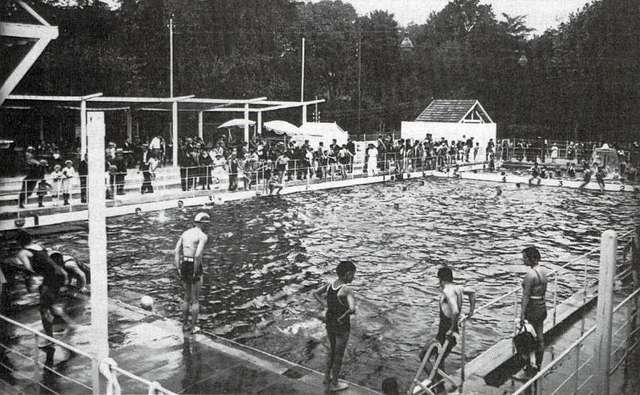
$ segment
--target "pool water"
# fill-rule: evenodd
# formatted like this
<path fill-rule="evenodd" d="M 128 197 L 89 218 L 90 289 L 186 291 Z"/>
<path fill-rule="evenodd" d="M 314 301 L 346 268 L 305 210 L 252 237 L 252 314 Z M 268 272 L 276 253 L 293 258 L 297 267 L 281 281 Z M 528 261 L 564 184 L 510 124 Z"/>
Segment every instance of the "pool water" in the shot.
<path fill-rule="evenodd" d="M 389 183 L 242 201 L 205 209 L 212 214 L 209 243 L 204 253 L 206 269 L 201 298 L 201 326 L 207 331 L 226 336 L 313 368 L 323 370 L 326 348 L 323 327 L 317 317 L 321 312 L 310 292 L 332 279 L 337 261 L 352 258 L 358 267 L 353 287 L 357 295 L 358 306 L 344 366 L 347 379 L 378 389 L 383 378 L 394 375 L 406 384 L 417 370 L 419 349 L 437 333 L 438 307 L 437 269 L 444 264 L 452 266 L 456 281 L 476 289 L 480 305 L 518 285 L 524 272 L 520 250 L 535 243 L 545 260 L 552 268 L 598 245 L 601 232 L 607 229 L 624 230 L 640 218 L 640 200 L 632 194 L 604 194 L 560 188 L 501 186 L 502 196 L 496 196 L 495 184 L 472 181 L 430 178 L 399 183 Z M 142 217 L 128 216 L 108 219 L 108 257 L 110 293 L 115 296 L 124 289 L 154 297 L 158 311 L 179 320 L 182 291 L 173 262 L 173 248 L 181 232 L 191 226 L 191 220 L 199 208 L 144 213 Z M 468 328 L 468 356 L 476 355 L 512 331 L 513 302 L 489 313 L 479 314 Z M 45 244 L 88 259 L 88 247 L 84 231 L 43 237 Z M 565 271 L 559 283 L 565 296 L 580 281 L 580 269 Z M 454 353 L 448 366 L 455 367 L 460 357 Z M 596 261 L 590 270 L 595 273 Z"/>

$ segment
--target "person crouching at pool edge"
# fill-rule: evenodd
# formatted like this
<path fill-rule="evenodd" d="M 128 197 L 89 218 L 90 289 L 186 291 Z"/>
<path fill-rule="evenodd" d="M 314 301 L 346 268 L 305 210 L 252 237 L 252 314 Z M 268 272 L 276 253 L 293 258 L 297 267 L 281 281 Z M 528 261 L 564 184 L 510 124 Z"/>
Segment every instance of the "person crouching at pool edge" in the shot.
<path fill-rule="evenodd" d="M 356 312 L 355 296 L 349 285 L 354 279 L 356 267 L 352 261 L 341 261 L 336 268 L 338 278 L 332 282 L 316 290 L 313 295 L 326 310 L 325 315 L 325 324 L 330 345 L 325 373 L 325 384 L 331 392 L 341 391 L 348 388 L 348 384 L 339 381 L 339 377 L 350 331 L 350 316 Z"/>
<path fill-rule="evenodd" d="M 530 355 L 525 356 L 525 377 L 534 373 L 540 369 L 542 363 L 544 352 L 544 331 L 543 324 L 547 314 L 545 301 L 545 297 L 547 286 L 547 278 L 545 274 L 538 265 L 541 258 L 539 251 L 535 246 L 526 247 L 522 252 L 522 256 L 524 264 L 529 267 L 522 282 L 523 288 L 523 295 L 521 308 L 520 325 L 523 326 L 526 319 L 532 325 L 536 333 L 537 349 L 535 352 L 535 366 L 531 365 L 531 360 Z"/>

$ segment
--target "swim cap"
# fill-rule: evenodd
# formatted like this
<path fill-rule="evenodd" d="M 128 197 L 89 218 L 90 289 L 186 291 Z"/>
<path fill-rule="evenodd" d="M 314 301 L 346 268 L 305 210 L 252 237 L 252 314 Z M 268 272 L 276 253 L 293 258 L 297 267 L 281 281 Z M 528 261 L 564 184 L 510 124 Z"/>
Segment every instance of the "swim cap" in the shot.
<path fill-rule="evenodd" d="M 204 212 L 201 212 L 195 215 L 194 222 L 201 223 L 210 223 L 210 215 Z"/>

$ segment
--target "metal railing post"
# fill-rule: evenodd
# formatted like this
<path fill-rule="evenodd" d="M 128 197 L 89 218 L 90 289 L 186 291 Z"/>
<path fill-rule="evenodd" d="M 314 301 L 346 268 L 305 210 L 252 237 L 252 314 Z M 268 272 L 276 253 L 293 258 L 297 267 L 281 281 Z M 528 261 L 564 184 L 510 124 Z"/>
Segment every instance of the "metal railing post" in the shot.
<path fill-rule="evenodd" d="M 518 292 L 514 292 L 514 309 L 513 330 L 513 334 L 515 335 L 518 329 L 519 322 L 518 315 L 518 299 L 519 290 Z M 512 353 L 515 354 L 515 345 L 512 341 L 511 343 L 512 347 Z"/>
<path fill-rule="evenodd" d="M 585 303 L 588 295 L 588 281 L 587 262 L 588 257 L 585 257 L 584 266 L 584 274 L 583 278 L 584 284 L 583 299 L 583 303 Z"/>
<path fill-rule="evenodd" d="M 466 354 L 466 323 L 467 319 L 462 320 L 461 349 L 461 361 L 460 378 L 459 393 L 464 393 L 463 391 L 465 378 Z"/>
<path fill-rule="evenodd" d="M 33 364 L 32 379 L 34 383 L 39 384 L 39 372 L 40 372 L 38 360 L 39 360 L 39 346 L 38 342 L 39 338 L 34 332 L 34 338 L 32 347 L 31 351 L 33 359 Z M 40 386 L 38 385 L 34 388 L 36 388 L 37 393 L 40 393 Z"/>
<path fill-rule="evenodd" d="M 576 358 L 575 368 L 574 375 L 574 392 L 572 393 L 576 394 L 578 393 L 579 385 L 579 380 L 580 360 L 580 351 L 581 345 L 579 344 L 576 348 L 576 354 L 575 358 Z"/>
<path fill-rule="evenodd" d="M 553 327 L 555 327 L 557 322 L 557 302 L 558 282 L 558 272 L 554 272 L 554 291 L 553 302 L 554 306 L 553 309 Z"/>

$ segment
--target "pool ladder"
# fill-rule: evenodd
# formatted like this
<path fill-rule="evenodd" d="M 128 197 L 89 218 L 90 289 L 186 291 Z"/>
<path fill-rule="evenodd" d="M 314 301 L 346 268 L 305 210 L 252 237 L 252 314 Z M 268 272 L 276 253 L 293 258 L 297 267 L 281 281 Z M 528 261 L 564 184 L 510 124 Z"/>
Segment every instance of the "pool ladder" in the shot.
<path fill-rule="evenodd" d="M 450 376 L 445 373 L 440 367 L 444 356 L 444 352 L 448 346 L 452 338 L 459 342 L 459 334 L 455 333 L 446 337 L 444 344 L 440 344 L 437 340 L 431 343 L 423 357 L 419 368 L 406 395 L 420 395 L 424 394 L 431 395 L 436 395 L 439 391 L 435 389 L 436 385 L 440 384 L 444 381 L 450 382 L 454 387 L 458 387 L 458 383 Z M 437 357 L 429 371 L 425 369 L 435 350 Z M 423 372 L 428 373 L 426 379 L 420 380 Z M 438 375 L 443 379 L 434 382 L 436 375 Z"/>

